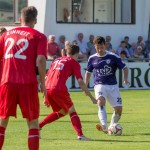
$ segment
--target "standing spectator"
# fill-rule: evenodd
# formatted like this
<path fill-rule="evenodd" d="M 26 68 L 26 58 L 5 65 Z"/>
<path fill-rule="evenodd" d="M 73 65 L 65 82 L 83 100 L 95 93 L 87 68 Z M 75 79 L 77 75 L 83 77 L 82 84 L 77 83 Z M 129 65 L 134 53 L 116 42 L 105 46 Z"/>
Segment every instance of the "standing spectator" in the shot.
<path fill-rule="evenodd" d="M 79 33 L 77 38 L 77 42 L 80 50 L 79 55 L 79 59 L 87 59 L 88 55 L 88 51 L 87 42 L 83 40 L 84 36 L 83 33 Z"/>
<path fill-rule="evenodd" d="M 80 17 L 80 11 L 78 9 L 74 9 L 73 14 L 73 22 L 81 22 Z"/>
<path fill-rule="evenodd" d="M 55 35 L 49 35 L 49 40 L 47 44 L 47 55 L 48 59 L 54 59 L 61 56 L 61 52 L 58 45 L 55 41 Z"/>
<path fill-rule="evenodd" d="M 125 51 L 127 53 L 127 57 L 130 58 L 130 55 L 128 49 L 127 50 L 125 41 L 121 41 L 120 47 L 117 49 L 116 53 L 120 56 L 121 51 Z"/>
<path fill-rule="evenodd" d="M 65 48 L 65 39 L 66 39 L 64 35 L 61 35 L 59 39 L 59 49 L 61 50 Z"/>
<path fill-rule="evenodd" d="M 149 33 L 147 41 L 145 41 L 145 50 L 147 58 L 150 58 L 150 33 Z"/>
<path fill-rule="evenodd" d="M 51 65 L 49 70 L 47 74 L 46 83 L 47 95 L 43 103 L 47 106 L 51 106 L 53 110 L 53 112 L 47 116 L 41 121 L 39 125 L 40 129 L 47 124 L 51 123 L 63 117 L 68 113 L 69 113 L 71 121 L 75 131 L 76 131 L 79 140 L 91 140 L 83 135 L 81 123 L 78 114 L 77 114 L 73 103 L 68 92 L 68 90 L 66 86 L 66 82 L 68 78 L 72 75 L 76 75 L 75 76 L 80 86 L 87 96 L 89 96 L 92 102 L 96 104 L 96 101 L 87 88 L 84 82 L 83 82 L 79 63 L 75 60 L 77 60 L 79 51 L 79 47 L 75 45 L 70 45 L 67 50 L 67 56 L 61 57 L 56 59 Z"/>
<path fill-rule="evenodd" d="M 105 39 L 107 40 L 105 41 L 110 43 L 110 49 L 114 49 L 112 47 L 111 40 L 111 36 L 109 35 L 107 35 Z"/>
<path fill-rule="evenodd" d="M 133 43 L 132 44 L 129 50 L 128 50 L 131 58 L 135 57 L 134 56 L 135 50 L 136 52 L 137 44 L 135 42 Z"/>
<path fill-rule="evenodd" d="M 95 54 L 96 52 L 93 42 L 94 38 L 94 35 L 90 35 L 89 38 L 89 42 L 87 42 L 87 46 L 89 51 L 88 56 Z"/>
<path fill-rule="evenodd" d="M 45 80 L 46 62 L 46 47 L 47 41 L 46 36 L 36 30 L 33 29 L 37 21 L 37 9 L 31 5 L 30 7 L 26 7 L 21 10 L 21 19 L 20 19 L 22 27 L 18 27 L 10 30 L 3 34 L 0 43 L 0 58 L 4 57 L 3 63 L 3 67 L 2 78 L 0 85 L 0 149 L 2 149 L 3 144 L 5 135 L 5 131 L 8 123 L 9 117 L 12 116 L 16 117 L 16 112 L 17 104 L 19 105 L 24 119 L 26 118 L 29 130 L 28 137 L 28 146 L 29 150 L 39 150 L 39 127 L 38 123 L 39 111 L 39 103 L 37 82 L 36 75 L 36 62 L 37 60 L 39 75 L 40 75 L 41 89 L 46 96 L 46 90 L 44 80 Z M 7 53 L 9 49 L 9 53 Z"/>
<path fill-rule="evenodd" d="M 98 106 L 98 114 L 100 122 L 100 124 L 97 124 L 96 127 L 97 129 L 106 133 L 108 132 L 107 127 L 107 116 L 105 107 L 106 101 L 108 97 L 108 101 L 114 110 L 114 112 L 111 119 L 110 126 L 114 123 L 118 123 L 122 113 L 122 100 L 117 83 L 116 76 L 116 72 L 117 68 L 122 69 L 124 73 L 124 83 L 127 84 L 129 83 L 127 77 L 128 79 L 128 70 L 126 66 L 122 61 L 120 57 L 115 54 L 109 52 L 105 50 L 105 40 L 103 37 L 99 36 L 94 39 L 94 45 L 97 52 L 97 54 L 91 56 L 88 61 L 87 70 L 85 74 L 85 81 L 86 85 L 88 85 L 91 75 L 93 71 L 94 83 L 95 84 L 94 89 Z"/>
<path fill-rule="evenodd" d="M 129 36 L 126 36 L 125 35 L 124 40 L 126 44 L 126 48 L 129 50 L 131 46 L 131 44 L 129 42 Z"/>

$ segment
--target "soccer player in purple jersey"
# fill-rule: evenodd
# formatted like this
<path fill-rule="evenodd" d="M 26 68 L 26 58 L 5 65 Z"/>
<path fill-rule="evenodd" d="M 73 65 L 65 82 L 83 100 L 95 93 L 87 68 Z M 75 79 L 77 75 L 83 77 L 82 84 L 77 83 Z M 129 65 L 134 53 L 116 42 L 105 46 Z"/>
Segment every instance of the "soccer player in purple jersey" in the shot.
<path fill-rule="evenodd" d="M 91 73 L 93 73 L 94 81 L 95 86 L 94 87 L 95 95 L 97 100 L 98 108 L 98 116 L 101 124 L 97 124 L 96 127 L 97 129 L 106 133 L 107 133 L 108 128 L 107 123 L 107 116 L 105 106 L 106 102 L 106 98 L 114 110 L 111 120 L 110 125 L 111 125 L 118 122 L 121 116 L 122 112 L 122 100 L 117 83 L 116 76 L 116 72 L 117 68 L 122 69 L 124 74 L 124 84 L 129 84 L 128 79 L 128 69 L 126 65 L 121 59 L 119 56 L 113 53 L 109 52 L 105 50 L 105 40 L 102 36 L 97 36 L 94 40 L 94 45 L 97 52 L 97 53 L 89 57 L 88 61 L 87 70 L 85 74 L 85 81 L 86 85 L 88 84 L 91 76 Z"/>

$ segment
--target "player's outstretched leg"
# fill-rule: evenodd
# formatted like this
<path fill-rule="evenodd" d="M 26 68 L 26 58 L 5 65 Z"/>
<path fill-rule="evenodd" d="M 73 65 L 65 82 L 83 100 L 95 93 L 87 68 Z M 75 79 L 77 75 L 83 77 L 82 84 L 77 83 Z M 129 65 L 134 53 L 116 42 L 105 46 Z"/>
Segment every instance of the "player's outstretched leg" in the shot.
<path fill-rule="evenodd" d="M 56 120 L 57 120 L 62 117 L 65 116 L 59 112 L 54 112 L 52 113 L 47 116 L 39 123 L 39 127 L 40 129 L 47 124 L 48 124 L 55 121 Z"/>
<path fill-rule="evenodd" d="M 93 140 L 84 136 L 82 131 L 82 127 L 79 116 L 78 115 L 76 112 L 72 112 L 70 115 L 71 120 L 72 124 L 73 127 L 76 132 L 77 136 L 78 134 L 78 139 L 81 140 L 86 141 L 90 141 Z"/>

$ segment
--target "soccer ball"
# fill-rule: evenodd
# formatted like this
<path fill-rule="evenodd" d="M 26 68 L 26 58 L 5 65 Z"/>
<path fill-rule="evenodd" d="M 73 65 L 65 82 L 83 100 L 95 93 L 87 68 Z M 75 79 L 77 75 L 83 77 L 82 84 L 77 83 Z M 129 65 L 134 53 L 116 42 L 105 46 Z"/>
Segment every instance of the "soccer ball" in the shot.
<path fill-rule="evenodd" d="M 120 124 L 116 123 L 112 124 L 114 125 L 109 126 L 108 130 L 108 134 L 111 135 L 117 135 L 117 136 L 122 134 L 122 126 Z"/>

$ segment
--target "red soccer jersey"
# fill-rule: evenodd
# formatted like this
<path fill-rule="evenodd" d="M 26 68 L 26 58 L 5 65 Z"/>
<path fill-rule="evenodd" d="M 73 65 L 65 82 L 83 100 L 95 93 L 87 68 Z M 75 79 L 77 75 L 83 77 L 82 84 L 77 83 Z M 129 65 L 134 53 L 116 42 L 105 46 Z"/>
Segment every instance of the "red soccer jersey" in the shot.
<path fill-rule="evenodd" d="M 82 78 L 81 72 L 80 70 L 81 68 L 79 63 L 71 57 L 67 56 L 63 56 L 65 57 L 60 57 L 56 59 L 55 60 L 51 65 L 49 70 L 47 74 L 46 83 L 46 87 L 47 89 L 51 89 L 51 88 L 63 91 L 66 91 L 67 90 L 66 83 L 67 79 L 72 75 L 75 75 L 76 77 L 76 79 Z"/>
<path fill-rule="evenodd" d="M 0 41 L 0 59 L 3 58 L 3 67 L 2 72 L 1 85 L 8 82 L 13 83 L 23 83 L 28 84 L 35 83 L 37 82 L 36 75 L 36 61 L 37 55 L 44 55 L 46 58 L 47 39 L 45 35 L 32 28 L 28 27 L 19 27 L 8 31 L 2 35 L 2 37 Z"/>

